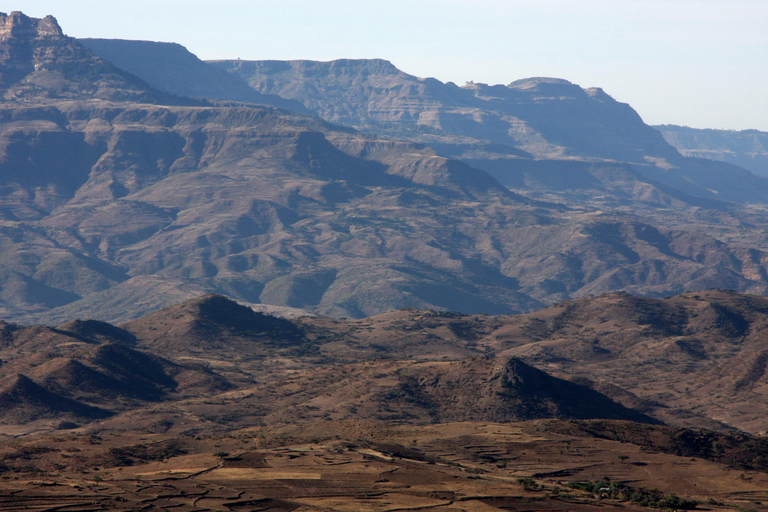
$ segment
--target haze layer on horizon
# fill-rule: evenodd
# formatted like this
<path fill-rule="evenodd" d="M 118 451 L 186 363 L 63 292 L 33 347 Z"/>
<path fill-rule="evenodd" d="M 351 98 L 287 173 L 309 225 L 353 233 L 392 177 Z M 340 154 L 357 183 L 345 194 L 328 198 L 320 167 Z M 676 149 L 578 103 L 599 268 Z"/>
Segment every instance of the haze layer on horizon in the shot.
<path fill-rule="evenodd" d="M 617 100 L 631 104 L 648 124 L 679 124 L 698 128 L 753 129 L 768 131 L 768 99 L 764 84 L 768 82 L 768 15 L 764 0 L 674 0 L 580 0 L 299 0 L 135 0 L 128 2 L 85 0 L 27 0 L 3 9 L 23 11 L 34 18 L 53 14 L 69 36 L 167 41 L 182 44 L 202 59 L 291 60 L 295 59 L 384 58 L 410 74 L 463 84 L 469 81 L 503 85 L 532 75 L 564 78 L 585 87 L 600 87 Z"/>

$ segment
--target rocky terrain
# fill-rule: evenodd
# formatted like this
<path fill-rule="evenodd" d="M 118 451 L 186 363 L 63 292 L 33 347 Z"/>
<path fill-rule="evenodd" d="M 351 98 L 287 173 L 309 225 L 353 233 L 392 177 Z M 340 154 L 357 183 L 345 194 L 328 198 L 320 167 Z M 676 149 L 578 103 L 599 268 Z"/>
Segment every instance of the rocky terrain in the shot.
<path fill-rule="evenodd" d="M 515 421 L 546 417 L 626 419 L 653 423 L 657 420 L 626 408 L 586 386 L 550 376 L 516 358 L 497 358 L 461 337 L 451 336 L 425 344 L 417 361 L 408 355 L 410 346 L 391 346 L 377 335 L 381 325 L 365 330 L 368 336 L 358 337 L 359 324 L 316 317 L 287 320 L 259 313 L 218 295 L 206 295 L 117 326 L 97 321 L 70 321 L 55 328 L 3 324 L 2 373 L 0 380 L 0 420 L 8 425 L 27 425 L 32 429 L 61 421 L 86 422 L 128 412 L 157 414 L 168 406 L 187 410 L 207 427 L 214 429 L 221 413 L 230 426 L 254 423 L 287 424 L 314 418 L 354 419 L 363 418 L 415 423 L 447 422 L 460 419 L 483 421 Z M 414 330 L 408 321 L 401 329 Z M 232 411 L 233 400 L 240 404 Z M 453 351 L 440 350 L 453 345 Z"/>
<path fill-rule="evenodd" d="M 763 510 L 768 480 L 766 346 L 768 236 L 765 221 L 768 180 L 737 166 L 683 155 L 633 110 L 601 91 L 550 78 L 520 79 L 507 85 L 453 84 L 410 76 L 384 60 L 318 62 L 202 62 L 178 44 L 67 38 L 52 16 L 37 20 L 16 12 L 0 15 L 0 420 L 0 510 L 234 510 L 465 510 Z"/>
<path fill-rule="evenodd" d="M 236 76 L 195 58 L 176 45 L 94 40 L 81 43 L 65 36 L 52 19 L 35 20 L 16 12 L 3 18 L 8 30 L 2 42 L 17 74 L 3 74 L 5 100 L 0 106 L 0 169 L 3 181 L 0 197 L 0 313 L 9 321 L 56 324 L 78 317 L 121 323 L 205 292 L 222 293 L 245 303 L 297 309 L 339 317 L 363 317 L 409 306 L 497 314 L 529 311 L 563 299 L 620 290 L 654 296 L 718 287 L 765 294 L 768 277 L 765 270 L 767 244 L 759 205 L 742 206 L 683 191 L 650 178 L 648 161 L 687 162 L 627 106 L 561 81 L 528 80 L 503 88 L 504 98 L 491 101 L 482 86 L 460 88 L 407 76 L 383 61 L 328 64 L 352 95 L 359 93 L 353 74 L 367 70 L 368 81 L 392 80 L 403 99 L 411 83 L 426 96 L 507 105 L 550 139 L 545 151 L 509 138 L 516 171 L 491 174 L 445 155 L 438 138 L 412 137 L 413 142 L 391 139 L 392 131 L 372 136 L 291 111 L 233 101 L 261 101 L 262 96 L 247 96 Z M 736 188 L 758 195 L 765 180 L 738 169 L 722 189 L 701 169 L 696 182 L 722 198 L 734 197 Z M 566 129 L 585 114 L 603 124 L 586 140 L 568 139 Z M 92 53 L 92 47 L 143 77 L 139 78 Z M 148 54 L 179 64 L 149 68 Z M 181 89 L 183 83 L 198 83 L 200 90 Z M 171 94 L 209 95 L 192 100 Z M 553 118 L 565 124 L 546 128 Z M 440 151 L 423 146 L 428 138 Z M 56 77 L 56 85 L 39 77 Z"/>
<path fill-rule="evenodd" d="M 649 299 L 620 294 L 567 301 L 534 313 L 501 316 L 471 315 L 411 309 L 354 321 L 306 316 L 289 320 L 263 314 L 218 295 L 205 295 L 116 326 L 98 321 L 71 321 L 54 328 L 3 324 L 1 395 L 6 404 L 0 419 L 9 425 L 26 425 L 33 430 L 56 424 L 62 417 L 75 422 L 99 420 L 113 427 L 127 421 L 136 427 L 160 414 L 191 427 L 219 430 L 258 424 L 272 425 L 311 421 L 368 419 L 391 423 L 424 424 L 464 420 L 506 422 L 545 418 L 603 418 L 759 433 L 766 431 L 765 321 L 768 304 L 764 298 L 721 291 L 684 294 L 666 299 Z M 53 394 L 60 398 L 63 410 L 52 409 Z"/>
<path fill-rule="evenodd" d="M 618 162 L 631 163 L 633 188 L 648 188 L 648 182 L 674 188 L 688 195 L 740 202 L 763 202 L 767 183 L 732 165 L 683 157 L 671 146 L 628 105 L 615 100 L 599 88 L 584 89 L 566 80 L 540 77 L 517 80 L 507 85 L 467 84 L 461 87 L 429 78 L 420 78 L 404 73 L 385 60 L 341 60 L 329 62 L 299 61 L 213 61 L 211 62 L 245 79 L 258 91 L 297 100 L 327 120 L 353 126 L 361 130 L 425 143 L 442 153 L 490 173 L 506 185 L 520 190 L 582 189 L 581 193 L 603 189 L 612 189 L 627 183 L 627 166 L 609 165 Z M 573 173 L 573 160 L 600 163 L 594 173 L 589 165 Z M 552 177 L 567 174 L 566 182 L 553 183 Z M 616 183 L 616 171 L 623 174 Z M 541 174 L 547 183 L 542 188 Z"/>
<path fill-rule="evenodd" d="M 535 313 L 510 316 L 473 315 L 412 309 L 356 320 L 304 317 L 291 320 L 265 315 L 217 295 L 205 295 L 116 326 L 96 321 L 71 321 L 56 327 L 2 325 L 0 380 L 0 506 L 10 510 L 38 508 L 133 510 L 328 510 L 418 508 L 428 510 L 646 510 L 656 508 L 763 511 L 768 467 L 768 442 L 747 432 L 765 431 L 762 341 L 768 302 L 763 298 L 719 290 L 659 299 L 614 295 L 569 301 Z"/>
<path fill-rule="evenodd" d="M 648 299 L 619 294 L 564 302 L 534 313 L 508 316 L 465 315 L 418 310 L 404 310 L 360 320 L 341 321 L 320 317 L 304 317 L 266 327 L 260 315 L 241 308 L 263 334 L 230 330 L 228 318 L 214 323 L 200 320 L 199 301 L 213 301 L 229 311 L 234 305 L 215 296 L 204 297 L 122 325 L 139 340 L 136 346 L 168 357 L 211 358 L 214 353 L 223 361 L 240 358 L 239 371 L 252 364 L 255 372 L 265 372 L 268 354 L 281 353 L 284 365 L 305 372 L 284 382 L 270 378 L 270 391 L 258 386 L 236 400 L 257 404 L 272 422 L 301 406 L 308 418 L 347 419 L 361 415 L 372 419 L 422 421 L 453 418 L 434 408 L 448 400 L 463 418 L 472 416 L 475 407 L 485 420 L 528 419 L 519 409 L 536 411 L 535 403 L 551 403 L 535 415 L 579 417 L 567 403 L 580 396 L 578 410 L 586 411 L 599 398 L 556 384 L 524 363 L 594 389 L 627 406 L 673 424 L 723 429 L 734 428 L 759 433 L 766 431 L 764 332 L 768 302 L 760 297 L 710 290 L 662 299 Z M 505 396 L 507 400 L 520 400 L 518 385 L 538 396 L 532 403 L 509 413 L 481 397 Z M 280 406 L 277 416 L 264 407 L 264 392 L 274 401 L 288 389 L 291 401 Z M 243 337 L 285 340 L 279 343 L 263 341 L 248 348 Z M 571 396 L 558 404 L 558 393 Z M 609 407 L 595 404 L 596 410 L 608 411 Z M 174 344 L 173 339 L 183 340 L 184 345 Z M 215 366 L 228 368 L 222 361 Z"/>

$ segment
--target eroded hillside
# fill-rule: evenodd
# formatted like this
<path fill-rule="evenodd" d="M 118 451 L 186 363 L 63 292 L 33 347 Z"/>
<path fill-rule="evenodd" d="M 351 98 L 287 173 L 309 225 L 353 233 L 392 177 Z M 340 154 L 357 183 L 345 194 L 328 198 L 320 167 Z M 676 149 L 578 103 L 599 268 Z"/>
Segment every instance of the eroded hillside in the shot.
<path fill-rule="evenodd" d="M 39 21 L 15 12 L 5 17 L 3 90 L 7 100 L 0 107 L 0 223 L 0 310 L 6 319 L 56 324 L 78 317 L 121 322 L 204 292 L 221 293 L 247 303 L 286 307 L 340 317 L 363 317 L 408 306 L 497 314 L 529 311 L 560 300 L 619 290 L 653 296 L 717 287 L 764 294 L 768 279 L 761 207 L 722 202 L 743 193 L 761 195 L 765 180 L 732 168 L 724 181 L 721 167 L 693 169 L 628 107 L 595 90 L 585 90 L 561 80 L 529 79 L 498 87 L 477 85 L 461 88 L 404 74 L 385 61 L 297 62 L 289 65 L 241 63 L 241 67 L 272 75 L 274 92 L 287 95 L 286 80 L 298 86 L 296 99 L 317 84 L 314 110 L 332 106 L 323 88 L 343 87 L 350 96 L 348 116 L 323 114 L 335 121 L 358 119 L 367 129 L 389 116 L 425 129 L 412 142 L 361 133 L 311 117 L 271 107 L 171 96 L 242 90 L 243 80 L 196 59 L 178 46 L 118 41 L 91 41 L 118 60 L 131 58 L 134 72 L 145 73 L 154 58 L 178 64 L 148 78 L 164 93 L 64 35 L 52 18 Z M 493 106 L 504 117 L 508 141 L 495 141 L 492 129 L 462 146 L 459 125 L 495 126 L 481 110 Z M 515 161 L 493 176 L 469 165 L 492 159 L 487 151 Z M 198 93 L 178 89 L 182 83 L 205 83 Z M 445 143 L 461 152 L 464 161 L 448 158 Z M 429 125 L 431 107 L 446 115 Z M 670 186 L 673 180 L 695 184 L 694 188 Z"/>

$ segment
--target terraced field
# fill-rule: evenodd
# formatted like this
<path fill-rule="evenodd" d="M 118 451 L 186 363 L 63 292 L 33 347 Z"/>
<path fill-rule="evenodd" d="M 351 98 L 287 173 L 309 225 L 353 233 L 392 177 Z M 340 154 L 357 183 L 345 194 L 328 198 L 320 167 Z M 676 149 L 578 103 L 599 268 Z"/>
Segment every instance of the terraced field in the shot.
<path fill-rule="evenodd" d="M 416 427 L 393 427 L 374 422 L 323 422 L 300 426 L 247 429 L 220 436 L 121 433 L 87 434 L 82 432 L 22 440 L 6 440 L 0 449 L 7 468 L 0 477 L 0 510 L 131 511 L 135 510 L 199 512 L 218 510 L 245 511 L 476 511 L 523 510 L 538 511 L 577 510 L 631 511 L 650 510 L 647 506 L 574 489 L 570 482 L 622 482 L 639 490 L 656 489 L 660 495 L 699 501 L 699 509 L 732 510 L 738 507 L 767 511 L 768 474 L 737 469 L 701 459 L 647 451 L 637 445 L 587 437 L 553 433 L 566 424 L 553 420 L 511 424 L 457 423 Z M 138 454 L 175 442 L 178 455 L 143 461 Z M 24 458 L 36 470 L 7 466 Z"/>

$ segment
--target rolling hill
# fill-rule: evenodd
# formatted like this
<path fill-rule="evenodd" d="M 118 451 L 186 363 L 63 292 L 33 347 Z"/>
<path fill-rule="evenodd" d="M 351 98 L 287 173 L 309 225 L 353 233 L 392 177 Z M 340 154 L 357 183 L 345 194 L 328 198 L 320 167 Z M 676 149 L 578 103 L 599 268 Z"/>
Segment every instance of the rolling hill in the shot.
<path fill-rule="evenodd" d="M 539 418 L 596 418 L 668 423 L 680 426 L 760 433 L 768 429 L 765 419 L 767 298 L 716 290 L 655 299 L 616 294 L 565 301 L 534 313 L 495 316 L 408 309 L 357 320 L 342 320 L 316 316 L 289 320 L 265 315 L 219 295 L 205 295 L 116 326 L 95 322 L 69 322 L 57 328 L 3 325 L 2 381 L 16 387 L 19 373 L 51 393 L 114 411 L 134 411 L 134 421 L 148 403 L 153 403 L 152 413 L 182 411 L 206 425 L 286 424 L 327 419 L 343 421 L 359 418 L 399 423 L 470 421 L 518 421 Z"/>

